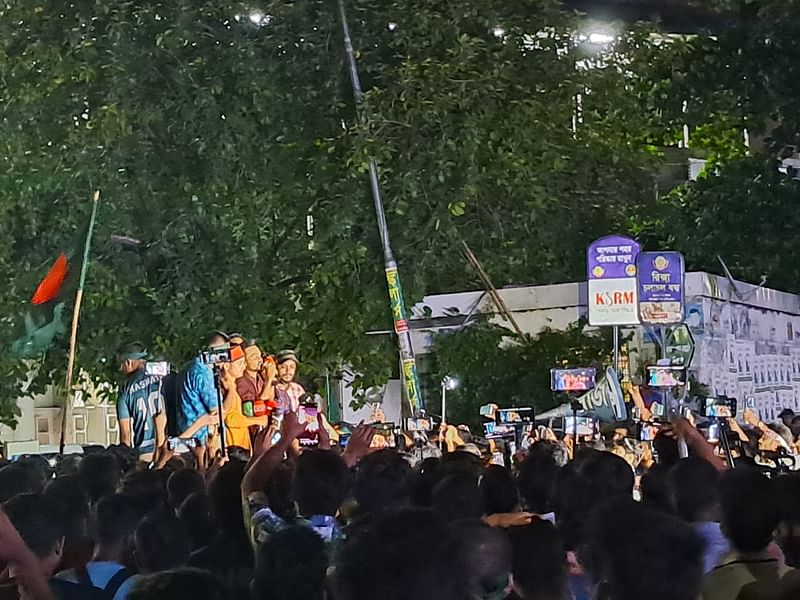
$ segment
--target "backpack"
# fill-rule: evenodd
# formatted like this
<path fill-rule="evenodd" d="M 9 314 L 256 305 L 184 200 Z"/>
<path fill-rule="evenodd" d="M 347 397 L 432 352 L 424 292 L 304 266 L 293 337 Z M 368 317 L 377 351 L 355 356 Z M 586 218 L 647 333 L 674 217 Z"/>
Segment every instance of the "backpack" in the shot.
<path fill-rule="evenodd" d="M 97 600 L 112 600 L 120 588 L 134 573 L 130 569 L 124 568 L 121 569 L 111 577 L 104 588 L 99 588 L 93 584 L 85 567 L 74 570 L 78 583 L 74 585 L 83 596 L 72 596 L 75 598 L 84 598 L 87 600 L 97 598 Z M 59 600 L 70 600 L 70 597 L 61 595 Z"/>

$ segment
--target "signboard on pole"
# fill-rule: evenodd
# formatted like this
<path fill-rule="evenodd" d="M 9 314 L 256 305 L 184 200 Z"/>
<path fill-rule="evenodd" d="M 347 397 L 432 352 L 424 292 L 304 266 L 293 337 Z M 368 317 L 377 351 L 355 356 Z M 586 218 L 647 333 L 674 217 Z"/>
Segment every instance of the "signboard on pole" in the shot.
<path fill-rule="evenodd" d="M 670 364 L 674 366 L 682 366 L 688 369 L 691 365 L 692 360 L 695 352 L 695 341 L 688 326 L 684 323 L 673 328 L 667 333 L 665 355 L 670 360 Z"/>
<path fill-rule="evenodd" d="M 587 249 L 588 308 L 589 324 L 593 326 L 616 326 L 635 325 L 639 323 L 637 307 L 636 261 L 640 251 L 640 245 L 631 239 L 620 236 L 607 236 L 596 240 Z"/>
<path fill-rule="evenodd" d="M 639 316 L 642 323 L 661 325 L 678 324 L 684 321 L 684 294 L 685 290 L 684 279 L 685 272 L 683 256 L 679 252 L 669 251 L 667 252 L 644 252 L 639 254 L 636 265 L 637 269 Z"/>

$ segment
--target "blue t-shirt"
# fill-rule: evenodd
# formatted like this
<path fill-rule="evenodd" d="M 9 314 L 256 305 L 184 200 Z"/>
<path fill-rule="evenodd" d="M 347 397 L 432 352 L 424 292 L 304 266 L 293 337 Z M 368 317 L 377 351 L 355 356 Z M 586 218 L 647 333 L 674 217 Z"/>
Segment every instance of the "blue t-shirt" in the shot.
<path fill-rule="evenodd" d="M 178 431 L 184 431 L 202 416 L 209 413 L 218 408 L 218 400 L 212 368 L 203 362 L 200 357 L 196 357 L 187 367 L 180 377 L 178 383 L 178 396 L 179 400 L 177 413 Z M 196 439 L 204 440 L 207 436 L 207 428 L 204 427 L 192 436 Z"/>
<path fill-rule="evenodd" d="M 117 414 L 118 420 L 131 419 L 132 443 L 139 454 L 147 454 L 155 451 L 156 435 L 155 417 L 164 411 L 164 400 L 162 388 L 162 378 L 147 374 L 143 368 L 132 375 L 122 388 L 117 403 Z"/>
<path fill-rule="evenodd" d="M 92 561 L 86 564 L 86 571 L 92 585 L 101 589 L 105 589 L 111 580 L 124 566 L 114 562 L 98 562 Z M 113 600 L 125 600 L 131 588 L 140 576 L 136 575 L 132 575 L 123 582 L 113 597 Z M 75 583 L 80 582 L 74 570 L 60 572 L 56 577 L 63 580 Z"/>

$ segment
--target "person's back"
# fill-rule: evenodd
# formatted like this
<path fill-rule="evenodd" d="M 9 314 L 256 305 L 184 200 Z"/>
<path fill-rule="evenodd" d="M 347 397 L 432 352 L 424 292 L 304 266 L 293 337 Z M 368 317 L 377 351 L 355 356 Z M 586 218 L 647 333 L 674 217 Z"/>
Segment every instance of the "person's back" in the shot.
<path fill-rule="evenodd" d="M 142 573 L 150 573 L 177 568 L 185 566 L 190 554 L 190 540 L 178 518 L 170 511 L 164 509 L 149 514 L 139 522 L 135 531 L 134 540 L 137 566 Z"/>
<path fill-rule="evenodd" d="M 252 595 L 255 600 L 322 600 L 325 596 L 325 579 L 328 566 L 328 556 L 324 540 L 312 530 L 306 527 L 294 525 L 278 531 L 258 548 L 252 586 Z"/>
<path fill-rule="evenodd" d="M 142 515 L 140 510 L 134 500 L 120 495 L 113 495 L 102 499 L 97 505 L 96 526 L 96 546 L 92 560 L 82 569 L 72 569 L 58 573 L 58 578 L 71 582 L 102 589 L 114 600 L 125 600 L 128 591 L 136 578 L 132 570 L 133 536 L 138 522 Z"/>
<path fill-rule="evenodd" d="M 233 460 L 221 468 L 209 483 L 208 498 L 216 535 L 210 543 L 194 552 L 188 562 L 189 566 L 203 569 L 212 573 L 221 581 L 230 597 L 244 597 L 248 594 L 253 573 L 253 550 L 244 525 L 240 487 L 246 465 L 240 461 Z"/>
<path fill-rule="evenodd" d="M 511 528 L 508 532 L 513 555 L 512 568 L 515 593 L 525 600 L 569 600 L 572 596 L 568 586 L 566 554 L 563 544 L 554 525 L 546 520 L 534 519 L 529 525 Z"/>
<path fill-rule="evenodd" d="M 223 587 L 215 576 L 210 573 L 198 569 L 182 568 L 142 576 L 137 578 L 128 595 L 128 600 L 232 600 L 225 592 Z"/>
<path fill-rule="evenodd" d="M 599 597 L 614 600 L 696 600 L 701 589 L 703 570 L 703 542 L 691 526 L 678 518 L 649 509 L 629 500 L 611 504 L 597 512 L 587 521 L 588 533 L 584 549 L 580 554 L 581 562 L 588 570 Z"/>
<path fill-rule="evenodd" d="M 394 509 L 369 516 L 352 526 L 334 557 L 334 583 L 336 600 L 372 600 L 377 597 L 383 600 L 462 600 L 466 585 L 456 540 L 438 515 L 433 511 L 421 509 Z"/>
<path fill-rule="evenodd" d="M 785 565 L 773 551 L 773 534 L 780 521 L 780 506 L 775 483 L 754 469 L 741 467 L 724 474 L 721 484 L 722 529 L 734 550 L 707 576 L 703 590 L 703 600 L 751 599 L 756 600 L 784 597 L 800 597 L 800 573 Z"/>
<path fill-rule="evenodd" d="M 699 457 L 691 457 L 680 461 L 673 467 L 670 475 L 675 505 L 678 514 L 692 526 L 704 540 L 706 546 L 704 558 L 704 572 L 709 573 L 730 551 L 730 544 L 724 536 L 718 523 L 720 475 L 716 468 L 707 461 Z"/>
<path fill-rule="evenodd" d="M 393 449 L 384 449 L 367 456 L 358 463 L 353 488 L 354 495 L 359 507 L 359 514 L 364 514 L 392 507 L 398 507 L 407 506 L 410 502 L 412 470 L 408 462 Z"/>

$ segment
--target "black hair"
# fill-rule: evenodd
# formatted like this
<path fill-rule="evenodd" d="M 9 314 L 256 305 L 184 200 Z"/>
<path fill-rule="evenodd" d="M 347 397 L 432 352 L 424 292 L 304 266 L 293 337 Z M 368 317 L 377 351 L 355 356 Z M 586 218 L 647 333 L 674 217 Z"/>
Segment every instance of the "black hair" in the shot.
<path fill-rule="evenodd" d="M 28 455 L 20 458 L 16 464 L 21 467 L 27 470 L 30 476 L 31 484 L 31 492 L 39 494 L 43 492 L 45 486 L 52 476 L 52 470 L 46 458 L 40 455 Z"/>
<path fill-rule="evenodd" d="M 371 600 L 376 597 L 376 582 L 379 582 L 381 600 L 462 600 L 465 583 L 457 542 L 440 517 L 431 510 L 405 508 L 390 510 L 368 516 L 351 529 L 334 558 L 336 597 L 342 600 Z"/>
<path fill-rule="evenodd" d="M 566 600 L 571 597 L 568 585 L 566 562 L 566 552 L 562 541 L 554 525 L 547 521 L 535 518 L 529 525 L 509 528 L 508 532 L 513 553 L 512 570 L 515 584 L 519 587 L 525 600 Z"/>
<path fill-rule="evenodd" d="M 139 520 L 143 514 L 138 502 L 133 498 L 118 494 L 105 497 L 98 503 L 96 513 L 96 536 L 98 544 L 111 545 L 130 541 L 134 533 Z"/>
<path fill-rule="evenodd" d="M 19 494 L 33 493 L 34 483 L 31 473 L 25 468 L 15 464 L 11 464 L 4 467 L 0 468 L 0 502 L 5 502 Z"/>
<path fill-rule="evenodd" d="M 137 577 L 126 596 L 126 600 L 195 600 L 200 597 L 206 600 L 227 600 L 226 591 L 222 583 L 215 575 L 203 570 L 191 568 L 181 568 L 173 570 Z"/>
<path fill-rule="evenodd" d="M 426 508 L 431 507 L 432 501 L 433 490 L 440 479 L 441 469 L 440 460 L 434 457 L 430 457 L 425 459 L 417 465 L 413 476 L 411 496 L 412 502 L 415 506 Z"/>
<path fill-rule="evenodd" d="M 702 584 L 704 543 L 692 526 L 677 517 L 650 510 L 632 501 L 609 505 L 594 513 L 588 523 L 589 527 L 588 543 L 580 556 L 581 562 L 588 570 L 595 584 L 603 587 L 602 596 L 616 600 L 694 600 L 699 597 Z"/>
<path fill-rule="evenodd" d="M 412 471 L 411 467 L 405 459 L 393 449 L 384 449 L 368 455 L 359 463 L 353 485 L 353 492 L 361 514 L 372 512 L 391 507 L 407 506 L 410 502 Z"/>
<path fill-rule="evenodd" d="M 568 549 L 577 549 L 583 541 L 586 529 L 586 522 L 590 517 L 591 511 L 602 505 L 613 502 L 632 501 L 634 478 L 633 470 L 625 460 L 609 452 L 602 452 L 585 448 L 574 461 L 559 471 L 557 514 L 558 512 L 558 528 Z"/>
<path fill-rule="evenodd" d="M 205 492 L 191 494 L 177 510 L 177 516 L 189 535 L 191 547 L 195 550 L 199 549 L 209 544 L 215 537 L 217 530 L 211 514 L 211 507 L 209 499 Z"/>
<path fill-rule="evenodd" d="M 245 463 L 238 461 L 231 461 L 219 469 L 208 485 L 208 494 L 212 513 L 217 525 L 228 534 L 235 533 L 245 534 L 242 509 L 241 492 L 241 483 L 243 479 L 246 467 Z"/>
<path fill-rule="evenodd" d="M 725 535 L 737 551 L 747 553 L 763 551 L 772 541 L 774 531 L 780 520 L 780 506 L 774 482 L 753 468 L 741 467 L 724 473 L 720 486 L 722 515 L 722 523 Z"/>
<path fill-rule="evenodd" d="M 656 435 L 652 443 L 654 450 L 658 457 L 659 463 L 669 465 L 675 465 L 680 459 L 680 454 L 677 440 L 675 437 L 668 435 L 661 429 Z"/>
<path fill-rule="evenodd" d="M 321 600 L 324 596 L 325 581 L 328 564 L 328 557 L 324 540 L 310 528 L 298 525 L 285 528 L 273 534 L 257 550 L 255 567 L 252 584 L 252 593 L 254 600 Z"/>
<path fill-rule="evenodd" d="M 167 486 L 168 502 L 173 509 L 177 510 L 186 498 L 194 493 L 202 492 L 205 488 L 205 481 L 201 473 L 195 469 L 185 468 L 180 468 L 171 473 L 167 481 Z"/>
<path fill-rule="evenodd" d="M 297 460 L 294 488 L 295 496 L 300 513 L 305 516 L 309 517 L 313 515 L 335 515 L 348 493 L 352 480 L 350 472 L 342 458 L 332 451 L 315 449 L 303 452 Z"/>
<path fill-rule="evenodd" d="M 689 522 L 696 522 L 702 520 L 709 520 L 708 513 L 715 510 L 719 503 L 719 486 L 720 476 L 716 468 L 704 459 L 697 457 L 690 457 L 679 462 L 673 467 L 670 476 L 675 504 L 678 515 Z"/>
<path fill-rule="evenodd" d="M 779 543 L 785 557 L 787 565 L 796 568 L 800 567 L 800 474 L 792 473 L 776 478 L 775 483 L 780 509 L 781 523 Z"/>
<path fill-rule="evenodd" d="M 512 551 L 508 536 L 505 531 L 493 528 L 478 521 L 453 522 L 449 527 L 460 549 L 460 556 L 463 562 L 461 569 L 464 574 L 468 598 L 505 597 L 504 592 L 510 581 L 512 562 Z"/>
<path fill-rule="evenodd" d="M 451 475 L 446 477 L 436 485 L 433 491 L 432 507 L 448 523 L 461 520 L 479 519 L 484 515 L 483 499 L 476 480 L 469 474 L 464 472 Z"/>
<path fill-rule="evenodd" d="M 655 463 L 641 476 L 640 487 L 642 499 L 642 503 L 649 508 L 671 514 L 675 512 L 675 509 L 670 478 L 671 466 L 660 463 Z"/>
<path fill-rule="evenodd" d="M 91 501 L 95 502 L 102 498 L 113 494 L 119 482 L 121 474 L 118 462 L 112 454 L 107 452 L 87 454 L 80 462 L 78 474 L 89 495 Z"/>
<path fill-rule="evenodd" d="M 440 462 L 441 472 L 441 476 L 445 477 L 456 474 L 464 474 L 471 477 L 477 482 L 481 475 L 483 470 L 483 463 L 480 458 L 468 452 L 456 451 L 444 455 Z"/>
<path fill-rule="evenodd" d="M 294 479 L 295 471 L 293 467 L 290 463 L 285 462 L 275 469 L 272 475 L 267 482 L 265 487 L 265 491 L 270 509 L 276 514 L 285 520 L 289 520 L 295 516 L 294 493 Z"/>
<path fill-rule="evenodd" d="M 83 536 L 86 532 L 86 526 L 90 515 L 89 496 L 79 477 L 75 475 L 68 475 L 51 480 L 46 487 L 44 493 L 45 498 L 51 500 L 59 520 L 62 523 L 66 536 Z"/>
<path fill-rule="evenodd" d="M 519 504 L 519 494 L 515 480 L 507 468 L 497 465 L 490 465 L 484 473 L 479 486 L 483 497 L 485 514 L 506 513 L 512 512 Z"/>
<path fill-rule="evenodd" d="M 229 343 L 230 335 L 218 330 L 208 333 L 203 340 L 203 348 L 208 348 L 218 337 Z"/>
<path fill-rule="evenodd" d="M 167 495 L 166 484 L 169 476 L 169 472 L 160 469 L 156 470 L 144 470 L 131 472 L 122 479 L 120 487 L 120 493 L 135 499 L 144 513 L 159 509 L 167 505 Z"/>
<path fill-rule="evenodd" d="M 139 523 L 136 528 L 134 538 L 137 564 L 142 572 L 155 572 L 184 566 L 188 560 L 191 551 L 190 540 L 181 522 L 172 514 L 164 510 L 147 514 Z"/>
<path fill-rule="evenodd" d="M 53 501 L 39 494 L 26 493 L 17 495 L 3 505 L 5 512 L 24 542 L 39 559 L 45 559 L 50 555 L 59 540 L 64 535 L 63 528 L 59 520 L 56 507 Z"/>
<path fill-rule="evenodd" d="M 524 501 L 526 509 L 539 514 L 544 514 L 553 510 L 553 500 L 560 468 L 557 464 L 555 456 L 549 453 L 547 448 L 542 446 L 543 442 L 538 442 L 531 447 L 531 452 L 519 466 L 517 477 L 517 483 L 521 495 Z"/>
<path fill-rule="evenodd" d="M 113 456 L 116 461 L 117 461 L 120 472 L 123 474 L 129 473 L 135 469 L 139 463 L 138 455 L 136 449 L 123 444 L 108 445 L 108 448 L 103 450 L 105 452 Z"/>

